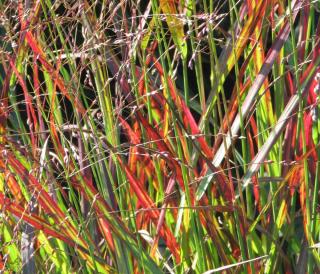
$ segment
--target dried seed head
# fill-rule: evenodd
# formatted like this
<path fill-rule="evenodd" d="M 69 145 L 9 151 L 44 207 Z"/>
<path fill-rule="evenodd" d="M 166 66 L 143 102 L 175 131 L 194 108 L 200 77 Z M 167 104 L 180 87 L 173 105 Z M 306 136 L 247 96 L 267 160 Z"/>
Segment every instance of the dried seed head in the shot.
<path fill-rule="evenodd" d="M 3 149 L 5 150 L 2 150 L 2 156 L 5 158 L 7 158 L 7 154 L 8 154 L 7 150 Z"/>
<path fill-rule="evenodd" d="M 78 137 L 78 133 L 74 131 L 72 131 L 71 134 L 72 137 L 77 138 Z"/>
<path fill-rule="evenodd" d="M 96 115 L 98 120 L 101 121 L 102 121 L 103 116 L 102 112 L 97 112 L 97 114 Z"/>
<path fill-rule="evenodd" d="M 63 159 L 64 162 L 67 166 L 69 163 L 69 159 L 68 155 L 65 155 Z"/>
<path fill-rule="evenodd" d="M 313 122 L 317 121 L 318 117 L 318 113 L 317 108 L 312 108 L 311 113 L 312 120 Z"/>

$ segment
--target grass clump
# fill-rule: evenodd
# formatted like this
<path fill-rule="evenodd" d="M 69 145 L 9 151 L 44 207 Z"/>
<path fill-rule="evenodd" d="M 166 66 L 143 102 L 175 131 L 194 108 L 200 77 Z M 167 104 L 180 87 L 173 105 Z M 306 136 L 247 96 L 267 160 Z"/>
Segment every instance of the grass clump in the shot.
<path fill-rule="evenodd" d="M 319 139 L 320 45 L 319 2 L 306 0 L 278 1 L 189 0 L 113 1 L 67 1 L 57 0 L 19 1 L 3 0 L 0 5 L 0 214 L 0 269 L 5 272 L 42 273 L 215 273 L 317 273 L 320 269 L 319 232 Z"/>

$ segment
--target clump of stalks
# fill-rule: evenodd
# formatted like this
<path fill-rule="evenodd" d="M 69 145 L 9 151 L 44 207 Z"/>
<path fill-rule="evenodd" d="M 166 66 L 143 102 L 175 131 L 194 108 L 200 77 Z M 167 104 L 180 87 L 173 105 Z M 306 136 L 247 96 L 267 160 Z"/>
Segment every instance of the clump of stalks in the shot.
<path fill-rule="evenodd" d="M 249 1 L 183 0 L 118 1 L 110 0 L 55 1 L 49 0 L 3 0 L 0 7 L 0 270 L 9 273 L 215 273 L 315 273 L 320 271 L 319 177 L 320 135 L 319 109 L 320 71 L 320 35 L 319 2 L 312 0 L 259 0 Z"/>

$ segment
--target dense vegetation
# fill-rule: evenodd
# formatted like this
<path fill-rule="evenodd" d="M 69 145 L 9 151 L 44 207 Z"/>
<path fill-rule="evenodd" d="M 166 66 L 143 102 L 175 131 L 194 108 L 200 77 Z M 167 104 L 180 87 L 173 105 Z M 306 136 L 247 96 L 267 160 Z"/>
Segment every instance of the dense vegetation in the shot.
<path fill-rule="evenodd" d="M 320 0 L 220 0 L 124 0 L 120 1 L 110 0 L 1 0 L 0 8 L 0 269 L 10 273 L 165 273 L 312 273 L 320 272 L 320 212 L 319 207 L 320 145 L 319 95 L 320 89 Z"/>

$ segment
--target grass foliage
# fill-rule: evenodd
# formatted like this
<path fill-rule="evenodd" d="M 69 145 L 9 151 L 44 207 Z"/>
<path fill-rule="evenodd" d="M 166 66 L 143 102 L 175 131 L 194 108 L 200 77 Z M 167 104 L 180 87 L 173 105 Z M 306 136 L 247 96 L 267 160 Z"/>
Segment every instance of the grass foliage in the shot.
<path fill-rule="evenodd" d="M 319 206 L 320 146 L 319 94 L 320 90 L 320 0 L 250 0 L 244 1 L 224 0 L 138 0 L 75 0 L 2 0 L 0 6 L 0 269 L 8 273 L 313 273 L 320 272 L 320 213 Z"/>

